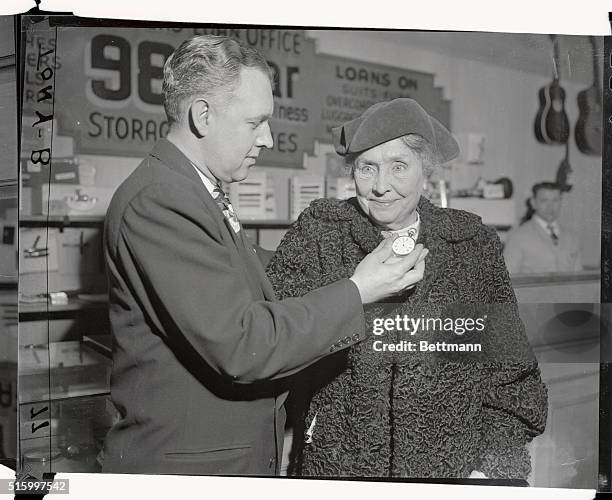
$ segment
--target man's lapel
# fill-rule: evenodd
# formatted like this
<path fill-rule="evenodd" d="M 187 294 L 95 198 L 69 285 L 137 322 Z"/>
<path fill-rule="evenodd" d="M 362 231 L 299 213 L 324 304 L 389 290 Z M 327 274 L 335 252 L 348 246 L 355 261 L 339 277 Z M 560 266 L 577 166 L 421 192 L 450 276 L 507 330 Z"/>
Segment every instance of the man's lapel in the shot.
<path fill-rule="evenodd" d="M 221 228 L 224 240 L 228 246 L 232 247 L 238 251 L 244 269 L 253 288 L 253 292 L 258 296 L 260 291 L 267 300 L 276 300 L 275 294 L 261 263 L 255 254 L 253 247 L 244 232 L 244 227 L 237 234 L 219 208 L 216 202 L 203 183 L 191 162 L 176 145 L 166 139 L 161 139 L 155 146 L 150 154 L 163 162 L 168 168 L 189 178 L 199 186 L 198 192 L 202 200 Z"/>
<path fill-rule="evenodd" d="M 234 245 L 239 246 L 237 237 L 231 226 L 219 208 L 216 202 L 203 183 L 192 163 L 178 147 L 169 140 L 164 138 L 158 141 L 150 154 L 160 160 L 170 169 L 192 180 L 198 187 L 197 192 L 209 211 L 222 229 L 223 238 L 228 244 L 232 241 Z"/>

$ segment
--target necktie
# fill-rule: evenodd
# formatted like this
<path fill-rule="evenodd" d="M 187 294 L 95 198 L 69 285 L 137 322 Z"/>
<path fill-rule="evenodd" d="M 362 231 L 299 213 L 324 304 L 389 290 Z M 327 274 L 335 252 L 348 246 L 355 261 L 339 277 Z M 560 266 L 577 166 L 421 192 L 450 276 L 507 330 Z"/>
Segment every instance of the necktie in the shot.
<path fill-rule="evenodd" d="M 558 243 L 558 236 L 553 225 L 549 223 L 548 225 L 547 223 L 547 228 L 552 240 L 554 245 L 557 245 Z"/>
<path fill-rule="evenodd" d="M 229 199 L 221 187 L 217 185 L 213 190 L 213 197 L 223 214 L 226 219 L 236 234 L 240 231 L 240 224 L 232 206 Z"/>

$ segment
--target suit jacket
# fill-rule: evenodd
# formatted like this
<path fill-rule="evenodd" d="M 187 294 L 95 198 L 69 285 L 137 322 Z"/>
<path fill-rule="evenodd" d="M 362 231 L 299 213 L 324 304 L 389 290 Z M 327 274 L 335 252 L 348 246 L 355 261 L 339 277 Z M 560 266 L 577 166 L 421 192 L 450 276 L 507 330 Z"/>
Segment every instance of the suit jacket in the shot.
<path fill-rule="evenodd" d="M 568 229 L 561 227 L 557 245 L 554 244 L 552 238 L 536 220 L 531 219 L 513 230 L 508 236 L 504 250 L 504 256 L 509 273 L 531 273 L 577 271 L 582 269 L 581 258 L 578 239 Z"/>
<path fill-rule="evenodd" d="M 166 138 L 158 142 L 152 152 L 116 191 L 107 213 L 104 238 L 105 255 L 110 283 L 110 319 L 113 338 L 112 400 L 121 417 L 106 436 L 103 471 L 117 473 L 159 473 L 271 475 L 279 472 L 284 422 L 285 378 L 330 353 L 352 345 L 364 337 L 364 317 L 358 289 L 349 279 L 340 280 L 303 297 L 277 301 L 262 266 L 242 231 L 235 235 L 186 156 Z"/>

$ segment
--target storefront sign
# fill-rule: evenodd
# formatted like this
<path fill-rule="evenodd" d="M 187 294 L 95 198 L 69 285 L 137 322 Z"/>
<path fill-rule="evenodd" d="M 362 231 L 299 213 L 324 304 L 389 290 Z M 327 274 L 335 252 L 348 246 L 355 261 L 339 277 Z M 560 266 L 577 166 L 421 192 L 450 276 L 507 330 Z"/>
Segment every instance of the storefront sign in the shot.
<path fill-rule="evenodd" d="M 124 28 L 58 27 L 56 37 L 50 35 L 43 45 L 56 49 L 56 114 L 60 133 L 75 136 L 78 153 L 101 154 L 120 156 L 144 156 L 156 140 L 168 134 L 168 124 L 163 110 L 161 89 L 164 61 L 184 39 L 199 34 L 223 34 L 239 39 L 263 53 L 277 74 L 274 88 L 275 108 L 271 126 L 274 142 L 273 149 L 262 153 L 260 164 L 265 165 L 301 168 L 303 164 L 303 153 L 312 153 L 315 139 L 330 143 L 330 128 L 356 116 L 373 103 L 400 96 L 413 97 L 445 124 L 449 122 L 449 103 L 443 99 L 441 89 L 434 87 L 433 75 L 315 53 L 314 40 L 306 39 L 304 31 L 272 29 L 150 28 Z M 38 41 L 28 38 L 24 95 L 25 110 L 33 113 L 41 82 L 37 81 L 35 65 Z"/>

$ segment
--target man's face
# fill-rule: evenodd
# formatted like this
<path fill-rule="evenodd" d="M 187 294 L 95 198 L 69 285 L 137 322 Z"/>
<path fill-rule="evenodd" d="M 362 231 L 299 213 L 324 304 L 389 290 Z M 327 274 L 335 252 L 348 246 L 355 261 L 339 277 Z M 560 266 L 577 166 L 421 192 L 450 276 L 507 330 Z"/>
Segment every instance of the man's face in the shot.
<path fill-rule="evenodd" d="M 419 156 L 398 138 L 374 147 L 360 154 L 355 161 L 353 175 L 356 187 L 358 202 L 373 222 L 379 226 L 394 230 L 401 229 L 413 223 L 416 219 L 415 211 L 423 189 L 424 175 L 422 162 Z"/>
<path fill-rule="evenodd" d="M 554 189 L 539 189 L 536 195 L 532 199 L 533 208 L 538 216 L 547 222 L 553 222 L 558 218 L 561 206 L 561 191 Z"/>
<path fill-rule="evenodd" d="M 209 128 L 204 141 L 203 150 L 206 166 L 217 179 L 227 182 L 235 182 L 243 180 L 248 176 L 249 169 L 254 165 L 262 148 L 272 148 L 273 142 L 268 121 L 272 115 L 274 107 L 271 85 L 268 76 L 259 69 L 243 68 L 240 75 L 240 82 L 228 102 L 209 102 Z"/>

